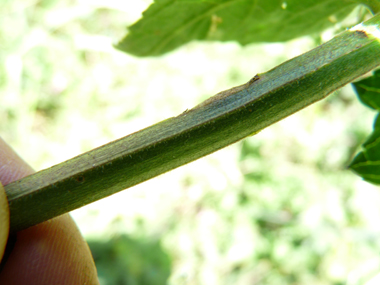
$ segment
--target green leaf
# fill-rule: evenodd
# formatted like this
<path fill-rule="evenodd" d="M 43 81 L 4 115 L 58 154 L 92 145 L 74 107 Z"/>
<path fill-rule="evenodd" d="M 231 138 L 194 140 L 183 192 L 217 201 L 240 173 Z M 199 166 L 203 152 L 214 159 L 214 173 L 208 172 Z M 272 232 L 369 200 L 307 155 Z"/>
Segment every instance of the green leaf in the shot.
<path fill-rule="evenodd" d="M 197 0 L 156 0 L 143 14 L 143 18 L 129 27 L 129 33 L 116 47 L 121 50 L 139 56 L 157 56 L 170 51 L 193 40 L 236 41 L 243 45 L 260 42 L 273 42 L 286 41 L 301 36 L 319 33 L 342 19 L 351 12 L 357 3 L 347 0 L 286 0 L 211 0 L 207 1 Z"/>
<path fill-rule="evenodd" d="M 365 148 L 364 155 L 368 161 L 380 161 L 380 131 L 378 130 L 374 130 L 369 139 L 370 143 L 366 142 L 363 146 Z"/>
<path fill-rule="evenodd" d="M 380 114 L 378 113 L 374 121 L 373 128 L 376 129 L 380 129 L 380 116 L 379 116 Z"/>
<path fill-rule="evenodd" d="M 353 84 L 355 90 L 357 94 L 360 101 L 365 105 L 371 108 L 376 110 L 380 110 L 380 70 L 374 72 L 373 76 L 370 77 L 357 82 Z"/>
<path fill-rule="evenodd" d="M 380 185 L 380 115 L 378 112 L 373 125 L 373 131 L 362 146 L 363 150 L 354 158 L 349 167 L 350 168 L 365 180 L 372 183 Z M 359 99 L 363 104 L 372 109 L 380 111 L 380 70 L 374 72 L 372 76 L 357 82 L 353 84 L 354 88 L 357 93 Z"/>
<path fill-rule="evenodd" d="M 374 161 L 376 162 L 370 161 L 364 161 L 364 162 L 353 164 L 350 165 L 350 168 L 365 180 L 371 183 L 380 185 L 380 161 Z M 358 155 L 362 156 L 361 154 Z"/>

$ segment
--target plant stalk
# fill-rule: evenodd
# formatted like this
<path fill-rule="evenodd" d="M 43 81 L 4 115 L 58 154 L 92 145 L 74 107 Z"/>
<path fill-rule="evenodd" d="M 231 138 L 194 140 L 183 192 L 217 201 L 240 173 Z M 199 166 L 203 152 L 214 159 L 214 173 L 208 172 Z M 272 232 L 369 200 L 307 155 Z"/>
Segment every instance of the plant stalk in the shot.
<path fill-rule="evenodd" d="M 256 75 L 247 83 L 217 94 L 191 110 L 93 150 L 9 184 L 5 186 L 10 208 L 11 231 L 15 232 L 45 221 L 103 198 L 209 154 L 249 136 L 319 100 L 348 83 L 380 65 L 380 42 L 376 35 L 380 21 L 378 15 L 356 28 L 346 31 L 324 44 L 304 54 L 290 60 L 265 73 Z M 366 32 L 367 25 L 373 28 Z"/>

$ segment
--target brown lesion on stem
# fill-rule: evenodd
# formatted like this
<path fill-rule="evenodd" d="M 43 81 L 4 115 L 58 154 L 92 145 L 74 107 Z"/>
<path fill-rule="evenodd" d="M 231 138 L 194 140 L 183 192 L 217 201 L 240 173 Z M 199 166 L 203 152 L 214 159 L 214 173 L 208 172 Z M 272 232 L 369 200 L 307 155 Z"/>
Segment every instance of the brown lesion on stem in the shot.
<path fill-rule="evenodd" d="M 200 108 L 209 104 L 216 101 L 221 100 L 225 98 L 242 90 L 246 89 L 252 84 L 260 79 L 260 75 L 258 74 L 257 74 L 246 83 L 238 86 L 236 86 L 230 89 L 222 91 L 213 96 L 201 103 L 196 106 L 190 110 L 188 111 L 191 111 Z"/>
<path fill-rule="evenodd" d="M 368 36 L 366 32 L 362 30 L 355 30 L 355 34 L 359 36 L 360 37 L 367 38 Z"/>
<path fill-rule="evenodd" d="M 248 84 L 250 85 L 254 82 L 259 80 L 260 79 L 260 75 L 258 74 L 256 74 L 253 78 L 249 80 Z"/>

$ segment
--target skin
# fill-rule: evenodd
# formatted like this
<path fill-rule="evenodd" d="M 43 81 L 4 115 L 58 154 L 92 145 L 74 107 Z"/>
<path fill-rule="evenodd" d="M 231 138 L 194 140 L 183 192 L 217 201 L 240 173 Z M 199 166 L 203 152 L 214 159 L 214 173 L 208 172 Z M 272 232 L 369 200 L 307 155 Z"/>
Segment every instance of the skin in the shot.
<path fill-rule="evenodd" d="M 0 273 L 0 284 L 98 284 L 97 274 L 94 262 L 90 251 L 86 242 L 81 235 L 75 223 L 69 215 L 66 214 L 32 227 L 17 233 L 15 244 Z M 32 168 L 25 163 L 1 138 L 0 141 L 0 252 L 0 258 L 2 258 L 6 243 L 15 239 L 11 237 L 8 240 L 9 224 L 9 212 L 8 205 L 5 193 L 1 183 L 4 185 L 28 175 L 34 172 Z"/>

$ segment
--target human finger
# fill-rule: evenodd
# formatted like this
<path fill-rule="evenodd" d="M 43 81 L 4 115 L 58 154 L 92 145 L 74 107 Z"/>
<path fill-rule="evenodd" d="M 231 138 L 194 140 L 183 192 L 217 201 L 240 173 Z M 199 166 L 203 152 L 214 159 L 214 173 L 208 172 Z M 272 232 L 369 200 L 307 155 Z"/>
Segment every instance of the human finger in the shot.
<path fill-rule="evenodd" d="M 0 284 L 98 284 L 96 270 L 92 256 L 87 244 L 80 233 L 75 223 L 69 215 L 66 214 L 17 233 L 15 245 L 0 274 Z M 25 163 L 4 141 L 0 139 L 0 180 L 4 185 L 28 175 L 33 172 L 32 168 Z"/>

